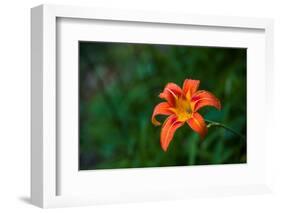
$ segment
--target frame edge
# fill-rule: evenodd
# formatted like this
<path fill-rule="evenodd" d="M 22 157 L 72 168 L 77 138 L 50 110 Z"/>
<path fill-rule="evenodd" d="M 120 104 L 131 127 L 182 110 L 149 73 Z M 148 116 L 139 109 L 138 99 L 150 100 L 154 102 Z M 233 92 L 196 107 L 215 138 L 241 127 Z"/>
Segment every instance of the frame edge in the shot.
<path fill-rule="evenodd" d="M 31 9 L 31 203 L 39 207 L 43 207 L 43 94 L 43 29 L 43 6 L 41 5 Z"/>

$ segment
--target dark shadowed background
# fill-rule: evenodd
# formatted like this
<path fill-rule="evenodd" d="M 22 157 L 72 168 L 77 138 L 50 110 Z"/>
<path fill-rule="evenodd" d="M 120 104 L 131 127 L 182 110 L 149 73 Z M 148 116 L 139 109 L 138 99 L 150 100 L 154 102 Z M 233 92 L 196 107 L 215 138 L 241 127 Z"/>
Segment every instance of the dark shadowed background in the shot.
<path fill-rule="evenodd" d="M 246 137 L 246 49 L 183 46 L 94 42 L 79 42 L 79 135 L 79 170 L 171 166 L 221 164 L 246 163 L 246 142 L 240 138 L 222 128 L 211 127 L 204 141 L 186 125 L 177 130 L 167 152 L 163 152 L 160 145 L 160 127 L 153 126 L 150 119 L 155 105 L 162 101 L 158 96 L 168 82 L 173 82 L 181 86 L 185 78 L 197 79 L 201 81 L 199 89 L 208 90 L 214 94 L 222 101 L 222 111 L 209 107 L 204 108 L 199 111 L 205 118 L 220 122 L 232 128 Z M 165 117 L 158 116 L 159 120 L 164 121 Z"/>

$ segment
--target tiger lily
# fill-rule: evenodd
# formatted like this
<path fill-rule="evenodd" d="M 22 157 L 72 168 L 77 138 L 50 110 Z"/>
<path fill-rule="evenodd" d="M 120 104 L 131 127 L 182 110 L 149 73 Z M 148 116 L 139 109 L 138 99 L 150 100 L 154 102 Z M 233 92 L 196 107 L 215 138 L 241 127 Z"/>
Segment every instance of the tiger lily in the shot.
<path fill-rule="evenodd" d="M 166 151 L 177 129 L 187 123 L 193 131 L 199 134 L 200 138 L 203 139 L 207 133 L 207 129 L 206 124 L 203 117 L 198 113 L 198 110 L 206 106 L 211 106 L 216 108 L 219 110 L 221 109 L 221 105 L 219 99 L 215 97 L 212 93 L 202 90 L 198 90 L 200 82 L 199 80 L 185 79 L 182 89 L 176 83 L 168 83 L 165 87 L 162 93 L 160 93 L 159 97 L 166 100 L 166 102 L 162 102 L 155 106 L 151 119 L 153 124 L 157 126 L 162 124 L 154 118 L 158 115 L 168 115 L 167 119 L 164 122 L 161 130 L 160 141 L 162 149 Z"/>

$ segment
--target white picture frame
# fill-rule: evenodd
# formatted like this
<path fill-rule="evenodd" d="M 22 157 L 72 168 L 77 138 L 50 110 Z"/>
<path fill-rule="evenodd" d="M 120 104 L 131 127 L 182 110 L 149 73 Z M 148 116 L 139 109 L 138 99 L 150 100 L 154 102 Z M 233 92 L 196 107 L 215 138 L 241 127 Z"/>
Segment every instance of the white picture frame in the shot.
<path fill-rule="evenodd" d="M 31 121 L 32 125 L 31 162 L 31 203 L 44 208 L 53 207 L 70 206 L 133 201 L 174 199 L 181 198 L 203 196 L 262 193 L 271 191 L 271 175 L 267 149 L 270 145 L 270 135 L 273 130 L 269 127 L 271 116 L 260 118 L 267 121 L 266 131 L 261 131 L 261 126 L 257 124 L 256 112 L 263 109 L 273 103 L 270 91 L 273 87 L 272 83 L 273 75 L 273 21 L 269 19 L 205 16 L 199 15 L 156 13 L 144 11 L 129 11 L 68 6 L 42 5 L 31 9 L 31 21 L 32 91 L 32 116 Z M 130 25 L 128 30 L 132 32 L 131 37 L 127 37 L 120 32 L 116 41 L 124 40 L 129 41 L 142 40 L 153 43 L 161 43 L 166 42 L 145 36 L 134 37 L 135 25 L 141 24 L 143 28 L 151 24 L 164 28 L 172 33 L 179 27 L 191 26 L 197 29 L 211 31 L 206 33 L 210 35 L 209 41 L 197 35 L 198 39 L 191 42 L 198 45 L 219 46 L 250 47 L 249 68 L 259 70 L 255 80 L 251 72 L 247 76 L 250 82 L 248 89 L 248 101 L 253 110 L 247 113 L 250 120 L 250 133 L 259 132 L 257 136 L 250 136 L 249 152 L 253 160 L 244 167 L 226 165 L 219 167 L 204 166 L 200 167 L 165 168 L 133 169 L 109 171 L 103 171 L 102 173 L 84 172 L 80 175 L 76 169 L 78 156 L 71 158 L 78 151 L 73 148 L 75 144 L 75 134 L 68 150 L 63 144 L 58 144 L 58 126 L 59 108 L 58 104 L 64 93 L 57 94 L 63 79 L 65 85 L 75 81 L 75 72 L 68 80 L 62 76 L 58 80 L 57 71 L 60 67 L 58 56 L 75 52 L 75 48 L 66 51 L 61 48 L 57 38 L 67 41 L 66 37 L 60 36 L 61 27 L 69 33 L 69 42 L 75 41 L 81 37 L 91 40 L 92 31 L 88 29 L 88 24 L 79 29 L 79 33 L 72 33 L 73 28 L 70 22 L 75 20 L 79 22 L 75 27 L 81 27 L 81 22 L 85 21 L 89 22 L 98 20 L 100 25 L 109 21 L 116 29 L 126 23 Z M 160 182 L 153 186 L 146 187 L 141 178 L 159 179 L 160 176 L 167 176 L 176 182 L 163 189 L 164 182 Z M 101 185 L 103 180 L 113 177 L 121 181 L 120 188 L 111 183 L 108 187 Z M 221 32 L 220 44 L 210 38 L 216 31 Z M 254 89 L 261 94 L 259 106 L 253 107 L 256 100 Z M 198 179 L 199 174 L 202 177 L 217 178 L 218 174 L 223 175 L 217 181 Z M 191 183 L 181 187 L 175 183 L 184 183 L 187 177 Z M 185 38 L 179 38 L 170 42 L 183 43 Z M 94 179 L 99 181 L 98 184 L 88 184 Z M 246 32 L 245 36 L 239 37 L 239 31 Z M 258 62 L 253 63 L 253 57 L 259 58 Z M 254 150 L 251 141 L 257 141 Z M 258 35 L 249 38 L 250 33 Z M 73 90 L 74 94 L 77 88 L 73 85 Z M 86 187 L 79 183 L 88 183 Z M 100 40 L 105 34 L 100 33 Z M 96 190 L 93 194 L 86 192 Z M 111 41 L 112 36 L 105 39 Z M 70 165 L 64 163 L 67 159 Z M 71 123 L 76 121 L 74 116 Z M 257 158 L 262 154 L 261 160 Z M 69 21 L 65 26 L 65 20 Z M 136 186 L 136 182 L 140 184 Z"/>

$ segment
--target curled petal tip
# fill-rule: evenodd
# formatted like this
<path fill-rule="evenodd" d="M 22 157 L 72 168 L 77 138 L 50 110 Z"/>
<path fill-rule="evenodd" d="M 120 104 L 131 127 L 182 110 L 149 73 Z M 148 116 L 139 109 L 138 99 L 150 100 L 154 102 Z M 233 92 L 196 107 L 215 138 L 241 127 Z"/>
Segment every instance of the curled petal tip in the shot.
<path fill-rule="evenodd" d="M 164 102 L 157 104 L 155 107 L 151 118 L 151 122 L 156 126 L 158 126 L 162 124 L 158 121 L 157 121 L 155 117 L 158 115 L 169 115 L 173 113 L 170 110 L 170 106 L 167 102 Z"/>
<path fill-rule="evenodd" d="M 162 124 L 154 118 L 152 118 L 151 122 L 154 124 L 152 125 L 159 126 Z"/>

